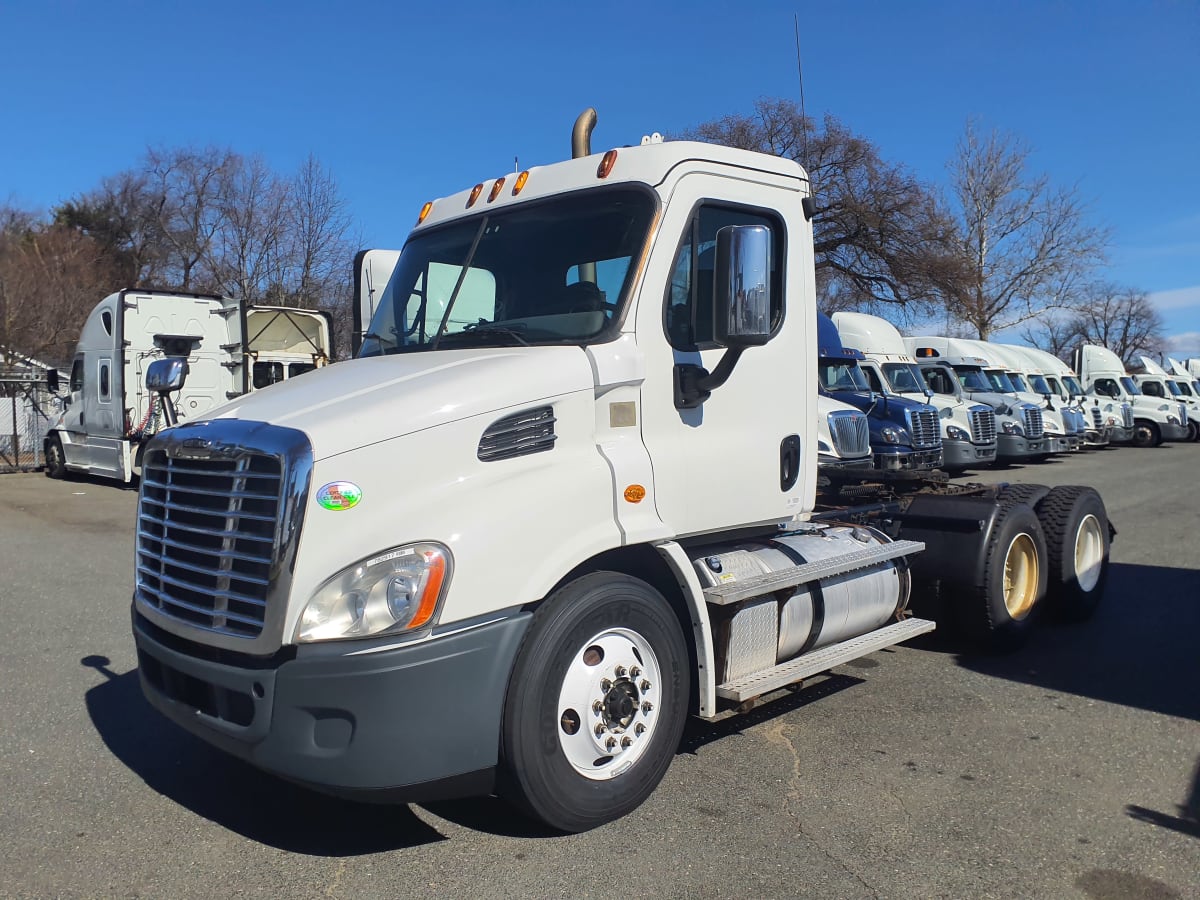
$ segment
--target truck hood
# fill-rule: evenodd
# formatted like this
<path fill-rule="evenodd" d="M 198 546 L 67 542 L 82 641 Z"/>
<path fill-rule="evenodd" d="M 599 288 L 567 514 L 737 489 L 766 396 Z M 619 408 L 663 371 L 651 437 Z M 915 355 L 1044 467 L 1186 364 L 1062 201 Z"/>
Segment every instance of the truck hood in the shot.
<path fill-rule="evenodd" d="M 315 459 L 322 459 L 375 443 L 482 414 L 534 403 L 594 387 L 588 356 L 581 348 L 573 346 L 454 350 L 356 359 L 321 368 L 237 399 L 215 411 L 209 418 L 262 421 L 303 431 L 311 441 Z"/>

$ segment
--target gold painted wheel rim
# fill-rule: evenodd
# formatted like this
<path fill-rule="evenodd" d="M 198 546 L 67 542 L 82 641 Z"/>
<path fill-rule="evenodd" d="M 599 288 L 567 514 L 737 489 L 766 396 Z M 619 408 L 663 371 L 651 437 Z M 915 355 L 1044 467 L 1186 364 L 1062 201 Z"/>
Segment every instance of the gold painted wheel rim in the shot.
<path fill-rule="evenodd" d="M 1004 563 L 1004 604 L 1011 618 L 1019 620 L 1027 616 L 1037 599 L 1037 590 L 1039 579 L 1039 562 L 1036 545 L 1030 535 L 1022 533 L 1014 537 L 1007 550 Z"/>

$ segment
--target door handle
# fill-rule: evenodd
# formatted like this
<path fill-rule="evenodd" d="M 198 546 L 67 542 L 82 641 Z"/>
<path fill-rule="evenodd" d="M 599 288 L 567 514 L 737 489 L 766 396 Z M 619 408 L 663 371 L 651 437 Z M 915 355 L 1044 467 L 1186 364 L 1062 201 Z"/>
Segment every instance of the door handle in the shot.
<path fill-rule="evenodd" d="M 792 434 L 783 439 L 780 446 L 780 481 L 781 491 L 790 491 L 795 485 L 799 476 L 801 443 L 798 435 Z"/>

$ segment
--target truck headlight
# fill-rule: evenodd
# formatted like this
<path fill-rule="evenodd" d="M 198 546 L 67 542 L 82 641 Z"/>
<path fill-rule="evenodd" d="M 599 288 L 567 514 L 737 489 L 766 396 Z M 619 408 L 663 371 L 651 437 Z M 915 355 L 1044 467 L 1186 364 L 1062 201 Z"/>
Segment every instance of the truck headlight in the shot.
<path fill-rule="evenodd" d="M 885 426 L 881 428 L 881 434 L 886 442 L 895 444 L 907 442 L 907 435 L 904 430 L 893 426 Z"/>
<path fill-rule="evenodd" d="M 1013 434 L 1023 436 L 1024 432 L 1023 427 L 1018 423 L 1011 421 L 1004 421 L 1001 426 L 1005 434 Z"/>
<path fill-rule="evenodd" d="M 1157 407 L 1157 410 L 1161 412 L 1167 412 L 1171 408 L 1169 404 L 1162 404 Z"/>
<path fill-rule="evenodd" d="M 965 441 L 970 440 L 970 435 L 961 428 L 951 425 L 952 426 L 947 426 L 946 433 L 947 438 L 952 440 Z"/>
<path fill-rule="evenodd" d="M 447 549 L 435 543 L 421 543 L 394 548 L 345 568 L 322 585 L 310 599 L 301 617 L 296 634 L 296 642 L 303 642 L 371 636 L 383 633 L 415 630 L 431 622 L 449 581 L 451 557 Z"/>

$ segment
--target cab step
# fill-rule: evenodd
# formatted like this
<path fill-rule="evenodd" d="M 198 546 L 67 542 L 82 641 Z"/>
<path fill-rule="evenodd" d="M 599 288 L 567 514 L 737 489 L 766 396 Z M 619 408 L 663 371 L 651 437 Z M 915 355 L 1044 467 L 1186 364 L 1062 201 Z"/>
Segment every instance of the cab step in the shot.
<path fill-rule="evenodd" d="M 781 664 L 717 685 L 717 696 L 737 703 L 751 699 L 824 672 L 836 666 L 878 650 L 910 639 L 935 629 L 935 622 L 918 618 L 908 618 L 902 621 L 845 641 L 831 645 Z"/>
<path fill-rule="evenodd" d="M 705 599 L 709 604 L 721 606 L 735 603 L 772 592 L 844 574 L 922 551 L 926 545 L 920 541 L 899 540 L 883 544 L 877 544 L 855 552 L 801 564 L 794 567 L 746 579 L 713 586 L 704 590 Z"/>

